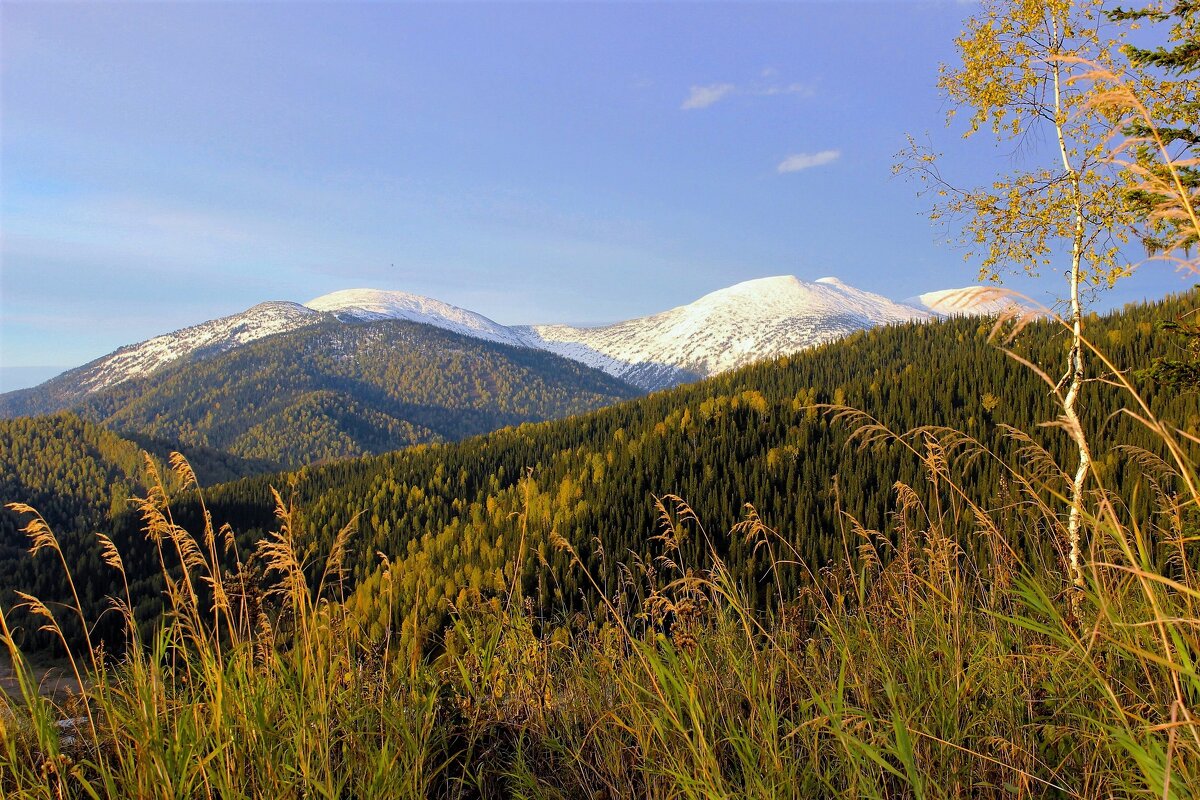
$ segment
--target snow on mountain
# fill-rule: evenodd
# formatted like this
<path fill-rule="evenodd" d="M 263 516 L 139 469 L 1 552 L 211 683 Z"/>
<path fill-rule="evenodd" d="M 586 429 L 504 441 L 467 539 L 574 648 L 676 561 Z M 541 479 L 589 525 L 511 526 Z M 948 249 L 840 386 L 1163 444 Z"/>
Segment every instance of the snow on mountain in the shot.
<path fill-rule="evenodd" d="M 876 325 L 931 318 L 928 312 L 890 300 L 880 295 L 855 289 L 832 277 L 808 283 L 791 275 L 747 281 L 712 293 L 692 303 L 656 315 L 596 328 L 579 328 L 562 325 L 539 325 L 522 329 L 529 344 L 580 361 L 645 388 L 651 389 L 722 372 L 762 359 L 793 353 Z"/>
<path fill-rule="evenodd" d="M 904 304 L 926 311 L 938 317 L 947 317 L 968 315 L 992 315 L 1023 308 L 1020 304 L 1013 300 L 1009 292 L 998 287 L 984 286 L 970 286 L 966 287 L 929 292 L 904 300 Z"/>
<path fill-rule="evenodd" d="M 198 352 L 219 353 L 269 335 L 289 331 L 315 323 L 322 317 L 319 313 L 296 303 L 284 301 L 272 301 L 258 304 L 244 312 L 210 321 L 124 347 L 107 356 L 64 374 L 61 378 L 71 377 L 84 392 L 95 392 L 129 379 L 147 374 L 182 357 Z"/>
<path fill-rule="evenodd" d="M 511 329 L 476 313 L 433 299 L 405 292 L 367 289 L 351 289 L 338 291 L 311 300 L 304 305 L 310 309 L 333 314 L 343 320 L 372 321 L 387 319 L 402 319 L 430 325 L 477 338 L 517 346 L 525 346 L 523 338 Z"/>
<path fill-rule="evenodd" d="M 287 301 L 263 302 L 241 313 L 213 320 L 121 348 L 113 353 L 54 379 L 54 383 L 72 396 L 92 393 L 147 374 L 165 365 L 192 354 L 216 354 L 273 334 L 282 333 L 335 318 L 344 322 L 366 322 L 387 319 L 404 319 L 432 325 L 477 338 L 525 347 L 524 339 L 507 328 L 480 315 L 439 301 L 402 292 L 357 289 L 341 291 L 319 297 L 303 305 Z"/>
<path fill-rule="evenodd" d="M 831 276 L 810 282 L 791 276 L 779 276 L 743 282 L 711 293 L 694 302 L 653 315 L 599 327 L 584 328 L 557 324 L 509 327 L 473 312 L 433 299 L 399 291 L 357 289 L 338 291 L 301 304 L 283 301 L 262 303 L 242 313 L 217 319 L 125 347 L 36 387 L 7 394 L 9 408 L 25 408 L 26 399 L 40 397 L 56 408 L 68 408 L 88 394 L 149 373 L 186 356 L 216 354 L 264 337 L 331 320 L 351 324 L 396 319 L 432 325 L 463 335 L 509 345 L 542 349 L 586 364 L 645 389 L 657 389 L 723 372 L 758 360 L 789 354 L 877 325 L 961 314 L 993 314 L 1010 304 L 999 290 L 980 287 L 930 292 L 901 303 L 850 286 Z"/>

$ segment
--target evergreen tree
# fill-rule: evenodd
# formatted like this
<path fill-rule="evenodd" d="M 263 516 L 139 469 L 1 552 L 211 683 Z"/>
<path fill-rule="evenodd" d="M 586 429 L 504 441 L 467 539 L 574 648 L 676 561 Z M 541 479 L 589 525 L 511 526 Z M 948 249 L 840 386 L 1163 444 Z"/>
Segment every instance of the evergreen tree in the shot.
<path fill-rule="evenodd" d="M 1200 1 L 1178 0 L 1167 7 L 1157 6 L 1128 10 L 1119 8 L 1109 12 L 1111 20 L 1128 23 L 1170 24 L 1166 45 L 1145 48 L 1127 44 L 1123 49 L 1138 80 L 1137 93 L 1141 111 L 1124 128 L 1132 158 L 1131 171 L 1135 186 L 1129 195 L 1134 207 L 1149 223 L 1142 239 L 1151 254 L 1191 249 L 1200 239 L 1200 225 L 1197 221 L 1195 199 L 1200 190 L 1200 105 L 1197 89 L 1200 85 Z"/>

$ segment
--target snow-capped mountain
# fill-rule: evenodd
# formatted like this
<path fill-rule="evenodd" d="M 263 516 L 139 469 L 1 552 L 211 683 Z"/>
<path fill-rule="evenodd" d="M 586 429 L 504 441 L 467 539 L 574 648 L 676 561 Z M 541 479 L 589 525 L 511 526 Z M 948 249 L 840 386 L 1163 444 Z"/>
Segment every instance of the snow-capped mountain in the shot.
<path fill-rule="evenodd" d="M 978 315 L 985 316 L 1003 313 L 1022 308 L 1007 290 L 992 286 L 973 286 L 969 287 L 928 292 L 905 300 L 904 304 L 926 311 L 938 317 L 967 316 Z"/>
<path fill-rule="evenodd" d="M 747 281 L 706 295 L 695 302 L 651 316 L 596 328 L 578 328 L 561 325 L 539 325 L 523 329 L 530 344 L 585 363 L 649 390 L 730 370 L 758 360 L 792 353 L 877 325 L 929 318 L 929 313 L 847 285 L 835 278 L 823 278 L 811 283 L 789 275 Z"/>
<path fill-rule="evenodd" d="M 691 303 L 653 315 L 604 326 L 587 328 L 562 325 L 505 326 L 477 313 L 430 298 L 404 292 L 363 289 L 343 290 L 315 298 L 304 305 L 283 301 L 261 303 L 240 314 L 217 319 L 125 347 L 36 387 L 0 396 L 0 416 L 68 408 L 90 394 L 147 374 L 186 357 L 205 358 L 265 337 L 320 323 L 367 324 L 379 320 L 403 319 L 502 344 L 545 350 L 589 365 L 649 391 L 726 371 L 762 359 L 793 353 L 877 325 L 959 314 L 994 314 L 1009 303 L 992 290 L 949 290 L 928 293 L 901 303 L 850 286 L 831 276 L 810 282 L 788 275 L 743 282 L 711 293 Z"/>
<path fill-rule="evenodd" d="M 272 334 L 285 332 L 309 325 L 319 320 L 320 313 L 295 303 L 284 301 L 271 301 L 258 304 L 244 312 L 213 320 L 121 348 L 110 355 L 86 365 L 75 372 L 77 381 L 86 391 L 95 391 L 131 378 L 147 374 L 182 357 L 201 351 L 216 354 Z"/>
<path fill-rule="evenodd" d="M 370 321 L 384 319 L 404 319 L 441 328 L 472 337 L 517 346 L 526 346 L 526 341 L 511 329 L 476 313 L 433 299 L 405 292 L 367 289 L 352 289 L 334 292 L 308 301 L 304 306 L 315 311 L 331 313 L 343 320 Z"/>
<path fill-rule="evenodd" d="M 33 388 L 17 390 L 0 395 L 0 417 L 49 412 L 72 407 L 88 395 L 150 373 L 188 356 L 204 357 L 219 354 L 270 335 L 295 330 L 331 317 L 293 302 L 272 301 L 258 304 L 243 312 L 205 322 L 124 347 L 82 366 L 67 371 Z"/>

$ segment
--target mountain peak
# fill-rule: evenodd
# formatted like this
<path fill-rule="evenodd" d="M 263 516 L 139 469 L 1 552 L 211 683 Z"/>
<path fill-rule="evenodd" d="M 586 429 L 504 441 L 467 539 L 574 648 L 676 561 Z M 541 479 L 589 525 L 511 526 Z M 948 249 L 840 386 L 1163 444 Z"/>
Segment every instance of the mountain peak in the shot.
<path fill-rule="evenodd" d="M 1021 309 L 1021 305 L 1013 299 L 1013 294 L 1007 290 L 994 286 L 975 286 L 927 292 L 902 301 L 908 305 L 926 310 L 936 316 L 943 317 L 966 315 L 990 315 L 1002 313 L 1014 308 Z"/>
<path fill-rule="evenodd" d="M 850 287 L 831 277 L 813 283 L 788 274 L 741 282 L 710 293 L 689 304 L 650 316 L 595 329 L 552 325 L 532 327 L 527 336 L 531 344 L 589 364 L 648 389 L 729 370 L 763 358 L 788 354 L 877 325 L 931 318 L 927 311 L 894 302 L 883 296 Z"/>
<path fill-rule="evenodd" d="M 743 281 L 728 288 L 733 289 L 742 288 L 765 289 L 787 286 L 795 286 L 803 283 L 800 279 L 793 275 L 776 275 Z"/>
<path fill-rule="evenodd" d="M 258 313 L 270 311 L 295 311 L 302 314 L 310 314 L 312 310 L 307 308 L 301 304 L 292 301 L 282 300 L 270 300 L 258 303 L 241 313 L 243 314 Z"/>
<path fill-rule="evenodd" d="M 524 345 L 523 340 L 509 329 L 484 316 L 438 300 L 402 291 L 371 289 L 347 289 L 333 292 L 314 299 L 304 305 L 311 309 L 334 314 L 340 318 L 361 321 L 373 321 L 389 319 L 401 319 L 430 325 L 477 338 L 518 346 Z"/>
<path fill-rule="evenodd" d="M 335 291 L 313 299 L 304 304 L 308 308 L 319 311 L 334 313 L 350 310 L 375 311 L 382 313 L 400 307 L 415 307 L 423 302 L 434 303 L 440 302 L 411 293 L 395 290 L 385 290 L 365 288 L 354 288 Z"/>
<path fill-rule="evenodd" d="M 767 295 L 782 291 L 787 292 L 793 292 L 805 283 L 793 275 L 780 275 L 754 279 L 743 281 L 709 293 L 696 302 L 701 302 L 705 299 L 730 296 Z"/>

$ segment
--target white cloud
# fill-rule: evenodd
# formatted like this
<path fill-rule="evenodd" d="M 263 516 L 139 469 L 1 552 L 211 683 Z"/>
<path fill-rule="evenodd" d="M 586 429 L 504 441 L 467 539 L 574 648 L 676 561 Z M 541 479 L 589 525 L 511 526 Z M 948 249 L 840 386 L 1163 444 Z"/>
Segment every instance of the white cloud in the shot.
<path fill-rule="evenodd" d="M 780 86 L 769 86 L 760 88 L 753 90 L 754 94 L 766 96 L 784 95 L 791 94 L 798 94 L 804 97 L 811 97 L 815 94 L 815 90 L 809 85 L 800 83 L 792 83 L 792 84 Z"/>
<path fill-rule="evenodd" d="M 720 83 L 704 86 L 691 86 L 689 95 L 680 107 L 684 110 L 701 109 L 709 107 L 735 91 L 735 85 L 730 83 Z"/>
<path fill-rule="evenodd" d="M 777 169 L 779 173 L 790 173 L 828 164 L 837 160 L 840 156 L 840 150 L 824 150 L 816 153 L 802 153 L 790 155 L 779 164 Z"/>
<path fill-rule="evenodd" d="M 701 86 L 691 85 L 689 95 L 680 106 L 682 110 L 691 110 L 707 108 L 728 97 L 735 94 L 754 96 L 770 96 L 797 95 L 801 97 L 811 97 L 815 95 L 815 90 L 811 85 L 802 83 L 778 84 L 767 83 L 763 84 L 741 85 L 725 82 Z M 776 74 L 776 70 L 770 67 L 762 71 L 762 77 L 769 78 Z"/>

